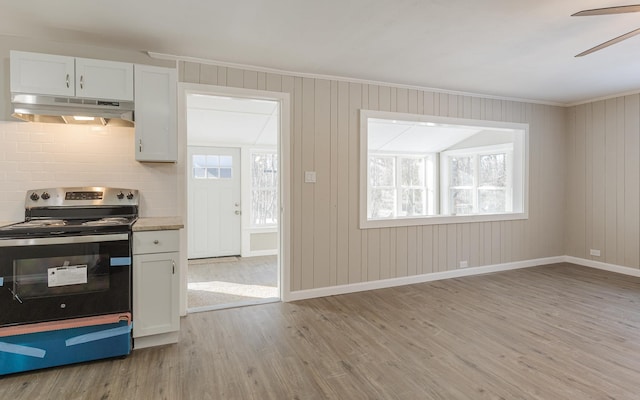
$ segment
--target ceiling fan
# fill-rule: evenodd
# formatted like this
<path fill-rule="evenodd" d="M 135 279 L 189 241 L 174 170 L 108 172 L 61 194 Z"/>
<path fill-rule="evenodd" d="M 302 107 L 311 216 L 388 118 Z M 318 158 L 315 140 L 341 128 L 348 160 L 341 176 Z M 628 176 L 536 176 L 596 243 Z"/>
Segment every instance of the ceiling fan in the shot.
<path fill-rule="evenodd" d="M 631 5 L 611 7 L 602 8 L 585 10 L 572 14 L 572 16 L 591 16 L 613 14 L 640 12 L 640 4 L 635 5 Z M 639 28 L 605 42 L 576 55 L 575 57 L 581 57 L 615 44 L 639 34 L 640 34 L 640 28 Z"/>

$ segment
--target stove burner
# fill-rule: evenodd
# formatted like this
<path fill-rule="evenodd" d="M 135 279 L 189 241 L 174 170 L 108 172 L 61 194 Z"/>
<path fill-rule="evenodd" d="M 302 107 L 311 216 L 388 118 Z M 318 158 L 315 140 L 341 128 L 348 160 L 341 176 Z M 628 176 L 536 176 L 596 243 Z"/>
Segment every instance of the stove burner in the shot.
<path fill-rule="evenodd" d="M 34 220 L 23 222 L 18 224 L 14 224 L 13 227 L 20 228 L 27 228 L 50 227 L 60 227 L 66 225 L 66 221 L 62 220 L 54 219 L 49 219 L 45 220 Z"/>
<path fill-rule="evenodd" d="M 109 218 L 104 218 L 99 220 L 95 220 L 83 222 L 82 225 L 89 226 L 113 225 L 118 225 L 125 224 L 129 223 L 130 220 L 128 218 L 120 217 L 107 217 Z"/>

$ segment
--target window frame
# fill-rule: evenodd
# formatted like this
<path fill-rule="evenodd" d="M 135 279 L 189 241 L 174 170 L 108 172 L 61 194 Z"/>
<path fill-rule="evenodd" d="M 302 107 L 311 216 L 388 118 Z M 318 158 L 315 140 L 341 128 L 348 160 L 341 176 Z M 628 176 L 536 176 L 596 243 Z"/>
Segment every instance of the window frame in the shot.
<path fill-rule="evenodd" d="M 529 199 L 529 124 L 510 122 L 447 117 L 360 109 L 360 172 L 359 225 L 361 229 L 462 223 L 485 222 L 528 219 Z M 480 127 L 499 129 L 511 129 L 524 132 L 518 145 L 514 145 L 514 153 L 522 146 L 522 159 L 519 163 L 518 170 L 513 170 L 513 179 L 521 180 L 521 189 L 519 193 L 513 195 L 513 204 L 519 208 L 520 204 L 523 209 L 510 212 L 489 214 L 435 215 L 387 218 L 383 219 L 368 219 L 368 212 L 369 198 L 368 193 L 369 187 L 368 164 L 369 159 L 368 142 L 368 119 L 382 119 Z M 435 186 L 435 199 L 441 199 L 442 186 L 439 182 L 439 172 L 434 172 L 438 176 Z M 437 213 L 441 212 L 439 200 L 433 210 Z M 440 158 L 439 152 L 436 156 L 435 163 L 439 170 Z"/>

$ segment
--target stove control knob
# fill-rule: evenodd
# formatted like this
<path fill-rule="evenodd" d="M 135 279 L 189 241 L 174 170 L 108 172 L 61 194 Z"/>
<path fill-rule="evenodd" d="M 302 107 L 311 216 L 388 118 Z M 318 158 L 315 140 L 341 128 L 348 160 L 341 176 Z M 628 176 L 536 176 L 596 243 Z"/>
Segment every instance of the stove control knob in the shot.
<path fill-rule="evenodd" d="M 118 199 L 123 199 L 124 197 L 124 193 L 120 192 L 116 195 Z"/>
<path fill-rule="evenodd" d="M 134 196 L 132 192 L 129 192 L 126 197 L 130 200 L 134 198 Z"/>
<path fill-rule="evenodd" d="M 50 198 L 50 194 L 49 196 L 48 192 L 43 192 L 41 196 L 42 199 L 44 200 L 48 200 Z"/>
<path fill-rule="evenodd" d="M 30 195 L 30 199 L 33 201 L 35 201 L 39 200 L 39 195 L 35 192 Z"/>

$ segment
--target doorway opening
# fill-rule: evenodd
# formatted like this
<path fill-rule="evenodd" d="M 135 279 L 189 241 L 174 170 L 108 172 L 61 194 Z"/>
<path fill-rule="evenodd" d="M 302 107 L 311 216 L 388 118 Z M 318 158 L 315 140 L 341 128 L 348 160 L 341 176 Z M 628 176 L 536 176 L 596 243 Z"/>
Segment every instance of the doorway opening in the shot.
<path fill-rule="evenodd" d="M 280 237 L 281 215 L 280 188 L 281 184 L 280 129 L 281 104 L 278 100 L 210 93 L 186 93 L 186 99 L 187 197 L 187 312 L 195 312 L 281 301 Z"/>

